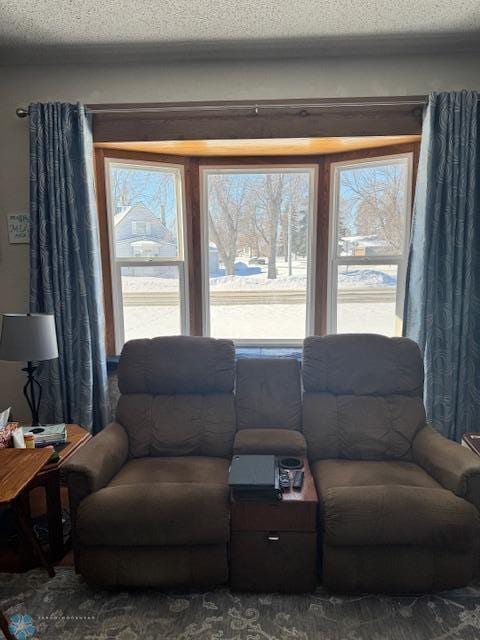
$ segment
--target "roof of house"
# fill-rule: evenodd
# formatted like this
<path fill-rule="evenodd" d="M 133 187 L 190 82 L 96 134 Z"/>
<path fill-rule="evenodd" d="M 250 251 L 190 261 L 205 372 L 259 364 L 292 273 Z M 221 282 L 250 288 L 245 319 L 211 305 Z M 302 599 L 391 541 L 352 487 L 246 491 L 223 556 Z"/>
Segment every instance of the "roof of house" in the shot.
<path fill-rule="evenodd" d="M 155 221 L 160 222 L 160 221 L 154 214 L 151 210 L 142 203 L 138 203 L 134 205 L 127 206 L 119 213 L 115 214 L 114 219 L 114 225 L 117 226 L 124 218 L 130 214 L 135 211 L 143 210 L 147 212 Z"/>

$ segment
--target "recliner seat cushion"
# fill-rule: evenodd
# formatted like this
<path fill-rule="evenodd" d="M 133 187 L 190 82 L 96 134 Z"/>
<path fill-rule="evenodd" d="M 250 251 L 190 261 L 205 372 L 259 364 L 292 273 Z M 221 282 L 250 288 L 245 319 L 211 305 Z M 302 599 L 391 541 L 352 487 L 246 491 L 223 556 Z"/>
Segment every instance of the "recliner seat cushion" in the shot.
<path fill-rule="evenodd" d="M 109 486 L 131 485 L 148 483 L 152 484 L 163 483 L 184 483 L 217 484 L 227 487 L 228 480 L 230 460 L 221 458 L 197 456 L 142 458 L 129 460 L 112 479 Z"/>
<path fill-rule="evenodd" d="M 351 460 L 318 460 L 310 466 L 313 474 L 318 492 L 320 496 L 329 489 L 340 487 L 366 487 L 383 485 L 390 486 L 404 486 L 440 489 L 441 485 L 418 465 L 412 462 L 398 461 L 373 461 Z"/>
<path fill-rule="evenodd" d="M 76 526 L 79 541 L 86 546 L 153 546 L 217 544 L 226 542 L 229 537 L 229 515 L 228 460 L 200 458 L 192 458 L 173 460 L 156 458 L 147 460 L 131 460 L 113 479 L 107 487 L 92 494 L 82 501 L 77 511 Z"/>
<path fill-rule="evenodd" d="M 383 486 L 330 488 L 323 492 L 321 506 L 323 517 L 324 544 L 335 546 L 416 545 L 446 549 L 467 550 L 474 544 L 479 532 L 479 514 L 475 507 L 447 490 L 418 487 L 392 486 Z"/>

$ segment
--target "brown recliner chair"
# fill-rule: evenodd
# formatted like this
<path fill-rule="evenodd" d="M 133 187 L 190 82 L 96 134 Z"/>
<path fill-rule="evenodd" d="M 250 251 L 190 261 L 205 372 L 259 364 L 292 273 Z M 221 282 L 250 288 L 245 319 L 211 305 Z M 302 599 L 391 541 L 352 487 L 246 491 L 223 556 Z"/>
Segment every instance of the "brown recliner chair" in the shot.
<path fill-rule="evenodd" d="M 237 365 L 235 397 L 236 403 L 237 432 L 234 443 L 234 454 L 242 454 L 306 455 L 306 442 L 301 432 L 302 416 L 300 363 L 292 358 L 258 359 L 238 359 Z"/>
<path fill-rule="evenodd" d="M 235 351 L 232 341 L 206 338 L 169 337 L 134 341 L 125 344 L 118 369 L 120 395 L 115 422 L 107 427 L 76 454 L 66 468 L 70 495 L 76 569 L 90 582 L 105 585 L 144 586 L 211 585 L 225 583 L 228 577 L 227 548 L 229 537 L 229 505 L 228 472 L 235 430 L 234 389 Z"/>
<path fill-rule="evenodd" d="M 303 375 L 304 391 L 303 426 L 320 502 L 320 540 L 323 557 L 323 584 L 329 589 L 347 592 L 369 591 L 384 592 L 419 592 L 465 586 L 470 581 L 477 564 L 479 529 L 480 483 L 480 462 L 477 456 L 460 445 L 448 440 L 426 424 L 422 397 L 423 381 L 423 365 L 418 346 L 406 338 L 388 338 L 376 335 L 337 335 L 306 338 L 304 345 Z"/>

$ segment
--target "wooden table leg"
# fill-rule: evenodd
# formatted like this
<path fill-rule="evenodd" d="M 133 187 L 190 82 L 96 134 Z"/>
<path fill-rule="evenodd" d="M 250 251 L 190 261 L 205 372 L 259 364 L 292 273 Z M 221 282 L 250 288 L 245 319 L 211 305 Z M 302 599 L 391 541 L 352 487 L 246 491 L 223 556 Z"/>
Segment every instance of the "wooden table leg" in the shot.
<path fill-rule="evenodd" d="M 16 508 L 14 504 L 12 504 L 12 508 L 15 518 L 18 537 L 18 553 L 22 570 L 28 570 L 38 565 L 37 564 L 36 556 L 29 540 L 26 536 L 19 517 L 20 511 L 31 522 L 30 503 L 30 498 L 28 490 L 26 490 L 19 495 L 17 499 L 18 504 Z"/>
<path fill-rule="evenodd" d="M 54 569 L 45 555 L 41 546 L 33 530 L 31 520 L 28 513 L 25 513 L 21 497 L 13 501 L 13 507 L 15 511 L 20 528 L 26 540 L 30 543 L 31 547 L 48 573 L 49 577 L 54 577 L 55 575 Z"/>
<path fill-rule="evenodd" d="M 15 640 L 14 636 L 11 633 L 9 629 L 9 624 L 7 619 L 4 614 L 0 610 L 0 629 L 7 640 Z"/>
<path fill-rule="evenodd" d="M 64 554 L 62 511 L 60 485 L 60 471 L 57 469 L 47 473 L 45 479 L 45 486 L 47 506 L 47 516 L 49 536 L 50 556 L 53 561 L 61 559 Z"/>

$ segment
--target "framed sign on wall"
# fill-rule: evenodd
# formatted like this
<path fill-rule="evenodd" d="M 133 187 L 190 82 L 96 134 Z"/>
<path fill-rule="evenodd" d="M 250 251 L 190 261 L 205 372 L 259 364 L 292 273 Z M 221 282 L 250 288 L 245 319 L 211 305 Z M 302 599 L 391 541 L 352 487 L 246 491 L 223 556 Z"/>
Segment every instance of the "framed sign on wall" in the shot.
<path fill-rule="evenodd" d="M 30 217 L 28 213 L 12 213 L 7 215 L 7 219 L 9 242 L 12 244 L 25 244 L 30 242 Z"/>

